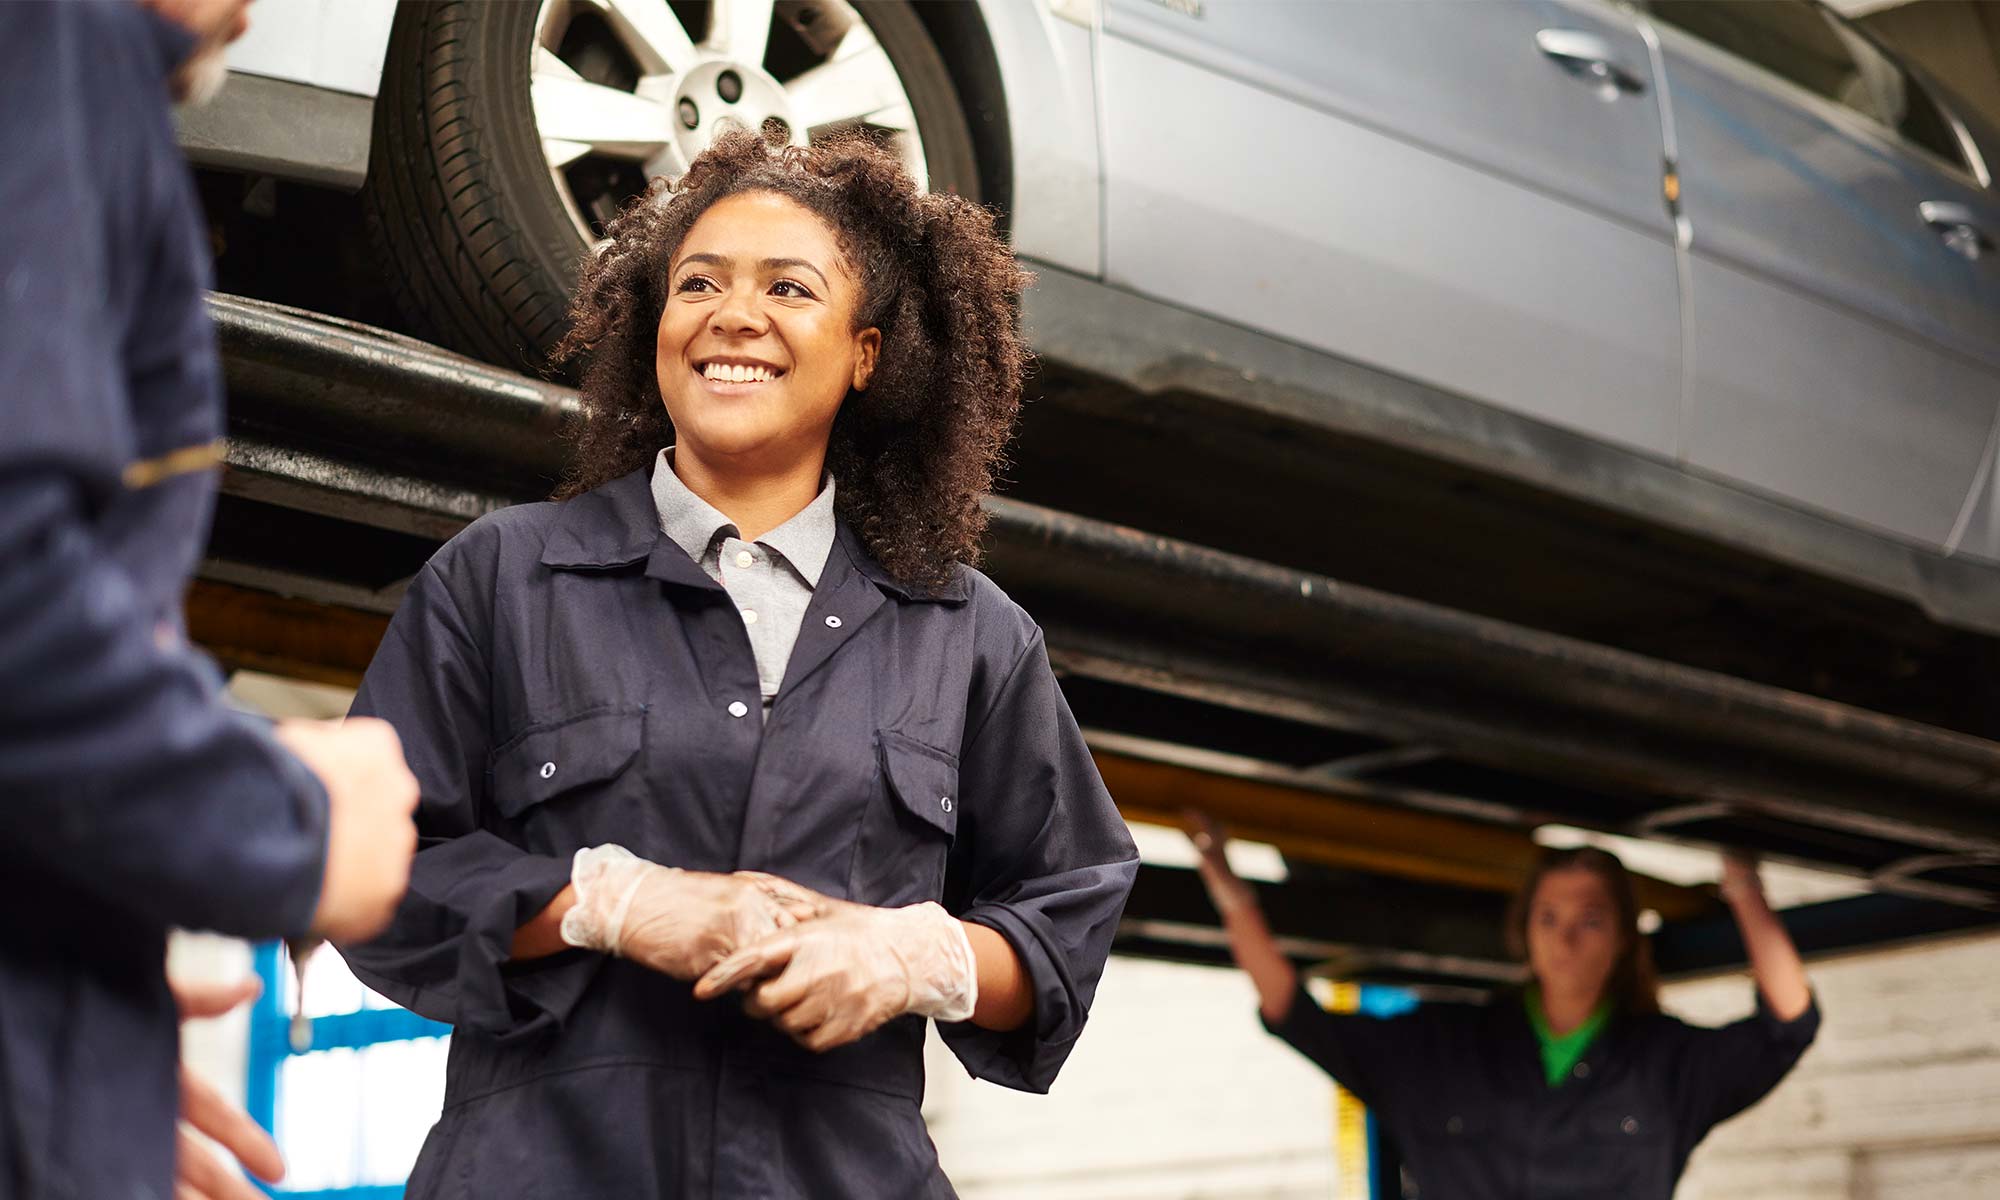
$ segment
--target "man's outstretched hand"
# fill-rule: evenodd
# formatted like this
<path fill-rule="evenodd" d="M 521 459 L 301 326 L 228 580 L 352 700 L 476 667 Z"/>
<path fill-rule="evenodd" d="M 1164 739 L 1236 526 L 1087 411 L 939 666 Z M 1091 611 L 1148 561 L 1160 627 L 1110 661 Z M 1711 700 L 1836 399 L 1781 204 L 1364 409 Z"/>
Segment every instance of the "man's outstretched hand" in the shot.
<path fill-rule="evenodd" d="M 267 1200 L 262 1193 L 210 1146 L 194 1135 L 198 1130 L 257 1178 L 276 1184 L 285 1174 L 285 1165 L 276 1143 L 249 1115 L 182 1065 L 180 1123 L 176 1151 L 175 1200 Z M 256 998 L 262 985 L 254 976 L 224 984 L 170 983 L 183 1020 L 220 1016 Z"/>

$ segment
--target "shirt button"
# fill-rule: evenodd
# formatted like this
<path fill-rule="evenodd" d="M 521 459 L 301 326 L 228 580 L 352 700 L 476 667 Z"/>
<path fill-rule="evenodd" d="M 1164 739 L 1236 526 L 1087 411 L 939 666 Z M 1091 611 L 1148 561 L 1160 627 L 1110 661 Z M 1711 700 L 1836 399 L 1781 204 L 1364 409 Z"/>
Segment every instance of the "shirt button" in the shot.
<path fill-rule="evenodd" d="M 553 761 L 545 761 L 540 768 L 539 774 L 542 779 L 548 779 L 552 777 L 557 767 Z"/>
<path fill-rule="evenodd" d="M 1573 1073 L 1575 1077 L 1581 1079 L 1588 1078 L 1590 1074 L 1590 1068 L 1588 1063 L 1578 1062 L 1574 1068 Z"/>
<path fill-rule="evenodd" d="M 759 618 L 758 613 L 754 610 L 747 610 L 743 610 L 742 616 L 747 626 L 756 624 Z"/>
<path fill-rule="evenodd" d="M 744 702 L 740 701 L 733 701 L 727 707 L 727 711 L 732 717 L 741 718 L 747 714 L 748 708 Z"/>
<path fill-rule="evenodd" d="M 736 565 L 742 568 L 747 568 L 753 565 L 755 558 L 751 552 L 746 550 L 739 551 L 736 557 Z"/>
<path fill-rule="evenodd" d="M 1464 1128 L 1464 1123 L 1461 1117 L 1457 1116 L 1451 1116 L 1446 1123 L 1446 1129 L 1449 1134 L 1457 1135 L 1462 1133 Z"/>
<path fill-rule="evenodd" d="M 1639 1123 L 1635 1117 L 1627 1116 L 1621 1123 L 1620 1129 L 1628 1135 L 1636 1134 L 1639 1128 Z"/>
<path fill-rule="evenodd" d="M 953 810 L 953 802 L 949 796 L 945 796 L 940 799 L 941 808 L 944 812 L 949 813 Z"/>
<path fill-rule="evenodd" d="M 838 629 L 842 626 L 842 621 L 840 617 L 836 615 L 828 615 L 825 619 L 826 626 L 831 629 Z"/>

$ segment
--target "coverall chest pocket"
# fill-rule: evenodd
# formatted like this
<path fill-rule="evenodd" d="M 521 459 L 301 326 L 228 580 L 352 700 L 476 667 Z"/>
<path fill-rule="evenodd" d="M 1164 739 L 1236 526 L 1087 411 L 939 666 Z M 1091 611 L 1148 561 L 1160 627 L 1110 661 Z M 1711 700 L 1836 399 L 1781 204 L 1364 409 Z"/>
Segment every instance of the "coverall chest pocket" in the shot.
<path fill-rule="evenodd" d="M 878 758 L 883 785 L 864 807 L 850 878 L 849 897 L 861 902 L 881 906 L 897 906 L 942 899 L 947 857 L 957 835 L 960 806 L 957 790 L 958 768 L 955 756 L 893 730 L 878 732 Z"/>
<path fill-rule="evenodd" d="M 641 709 L 594 711 L 531 727 L 505 742 L 492 755 L 488 776 L 493 808 L 530 850 L 561 855 L 604 841 L 621 841 L 643 855 L 632 819 L 633 796 L 643 789 L 633 765 L 644 745 L 645 712 Z"/>

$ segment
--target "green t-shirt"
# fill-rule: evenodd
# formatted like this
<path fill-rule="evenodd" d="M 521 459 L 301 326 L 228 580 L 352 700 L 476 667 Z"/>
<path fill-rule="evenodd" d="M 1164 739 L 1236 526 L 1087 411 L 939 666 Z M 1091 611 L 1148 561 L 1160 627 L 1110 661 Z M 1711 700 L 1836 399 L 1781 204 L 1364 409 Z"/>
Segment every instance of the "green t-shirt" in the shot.
<path fill-rule="evenodd" d="M 1610 1007 L 1608 1002 L 1603 1003 L 1584 1021 L 1569 1033 L 1559 1036 L 1553 1033 L 1547 1022 L 1538 989 L 1531 986 L 1525 993 L 1526 1009 L 1538 1043 L 1548 1086 L 1555 1087 L 1568 1076 L 1608 1019 Z"/>

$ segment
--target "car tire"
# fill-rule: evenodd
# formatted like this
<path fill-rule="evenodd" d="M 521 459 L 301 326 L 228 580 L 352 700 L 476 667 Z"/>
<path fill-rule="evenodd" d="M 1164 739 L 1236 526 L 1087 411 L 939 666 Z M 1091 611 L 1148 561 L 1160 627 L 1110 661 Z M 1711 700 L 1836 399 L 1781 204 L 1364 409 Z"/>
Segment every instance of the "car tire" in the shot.
<path fill-rule="evenodd" d="M 420 336 L 499 365 L 541 373 L 566 326 L 566 313 L 588 246 L 544 158 L 530 95 L 530 60 L 535 41 L 536 4 L 461 0 L 422 0 L 401 5 L 393 28 L 374 116 L 372 159 L 363 197 L 369 229 L 397 303 Z M 931 188 L 979 198 L 979 168 L 961 100 L 940 54 L 913 8 L 903 0 L 855 0 L 853 7 L 893 64 L 915 118 Z"/>

